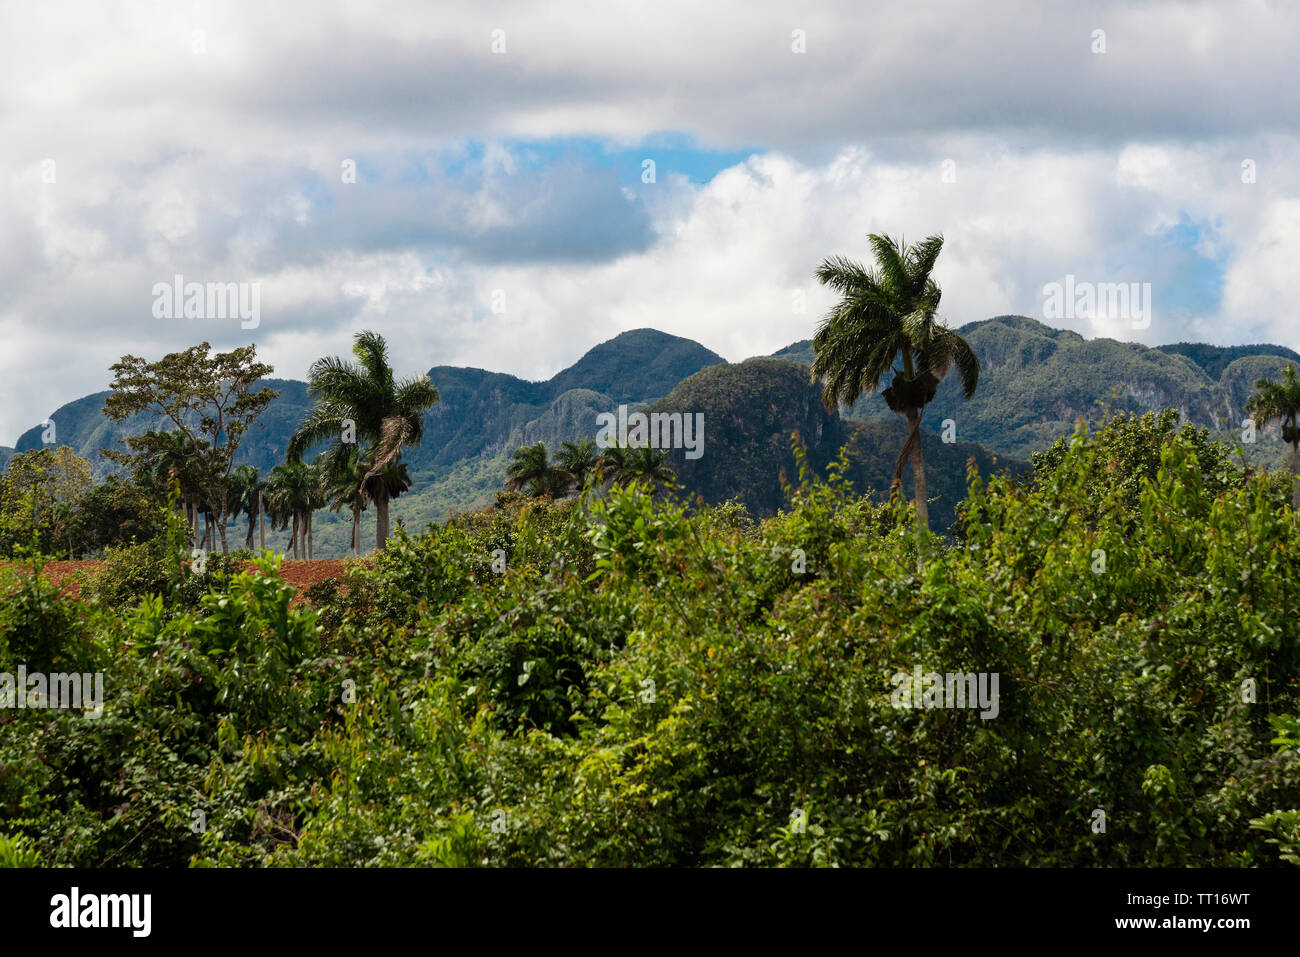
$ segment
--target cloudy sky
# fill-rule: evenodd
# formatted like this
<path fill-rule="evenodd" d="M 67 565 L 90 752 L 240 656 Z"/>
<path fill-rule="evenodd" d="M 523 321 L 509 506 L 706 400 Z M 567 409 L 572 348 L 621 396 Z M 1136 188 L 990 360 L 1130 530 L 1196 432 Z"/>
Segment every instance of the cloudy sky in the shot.
<path fill-rule="evenodd" d="M 108 365 L 127 352 L 151 358 L 205 339 L 222 348 L 252 342 L 282 377 L 303 378 L 313 357 L 345 351 L 360 327 L 386 333 L 402 373 L 455 363 L 545 379 L 618 331 L 648 326 L 695 339 L 733 361 L 807 338 L 831 299 L 811 279 L 819 260 L 835 252 L 864 258 L 867 232 L 947 237 L 937 273 L 952 326 L 1009 312 L 1044 318 L 1044 284 L 1076 281 L 1151 283 L 1150 324 L 1083 318 L 1051 320 L 1082 333 L 1143 341 L 1276 342 L 1300 348 L 1300 4 L 1286 3 L 870 2 L 382 2 L 41 2 L 0 6 L 0 445 L 68 401 L 109 384 Z M 258 327 L 234 319 L 156 316 L 154 284 L 185 281 L 259 284 Z"/>

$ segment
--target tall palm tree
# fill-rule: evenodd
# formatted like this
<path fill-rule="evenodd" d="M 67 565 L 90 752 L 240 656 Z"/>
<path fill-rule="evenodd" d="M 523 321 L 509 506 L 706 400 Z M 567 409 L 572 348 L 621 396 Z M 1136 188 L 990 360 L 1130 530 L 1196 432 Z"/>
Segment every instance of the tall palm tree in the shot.
<path fill-rule="evenodd" d="M 533 445 L 518 448 L 507 467 L 505 487 L 509 490 L 524 490 L 528 495 L 536 496 L 547 494 L 555 496 L 567 494 L 570 479 L 568 475 L 555 467 L 550 461 L 548 451 L 543 443 L 539 442 Z"/>
<path fill-rule="evenodd" d="M 404 462 L 389 462 L 376 474 L 368 455 L 364 460 L 369 469 L 363 487 L 369 501 L 376 501 L 381 493 L 390 501 L 409 491 L 414 484 Z"/>
<path fill-rule="evenodd" d="M 644 446 L 623 447 L 615 445 L 605 450 L 600 458 L 597 469 L 602 481 L 610 481 L 613 485 L 624 486 L 637 481 L 650 483 L 652 495 L 657 492 L 659 486 L 672 486 L 676 480 L 676 473 L 668 462 L 667 454 L 662 450 Z"/>
<path fill-rule="evenodd" d="M 273 527 L 290 524 L 293 558 L 311 558 L 311 517 L 313 512 L 323 504 L 324 497 L 321 491 L 320 473 L 316 467 L 299 461 L 292 461 L 274 467 L 267 483 L 267 501 L 273 515 Z"/>
<path fill-rule="evenodd" d="M 425 411 L 439 401 L 439 394 L 426 375 L 395 380 L 385 341 L 377 332 L 361 331 L 354 338 L 353 354 L 356 363 L 337 357 L 323 357 L 312 364 L 308 377 L 308 394 L 317 402 L 289 441 L 288 454 L 291 459 L 299 458 L 311 447 L 322 442 L 339 440 L 350 421 L 358 440 L 369 443 L 367 454 L 370 465 L 364 480 L 368 482 L 398 460 L 406 446 L 418 444 L 422 437 Z M 383 548 L 389 533 L 389 482 L 375 484 L 376 528 L 376 549 Z"/>
<path fill-rule="evenodd" d="M 616 445 L 603 449 L 597 461 L 595 469 L 596 481 L 602 485 L 607 482 L 617 485 L 624 479 L 627 473 L 630 448 Z"/>
<path fill-rule="evenodd" d="M 588 436 L 577 443 L 564 441 L 560 450 L 556 455 L 555 462 L 557 466 L 569 475 L 577 490 L 581 491 L 585 486 L 588 476 L 596 471 L 599 457 L 594 440 Z"/>
<path fill-rule="evenodd" d="M 362 483 L 370 468 L 354 444 L 340 444 L 321 455 L 323 489 L 329 510 L 336 512 L 346 507 L 350 510 L 352 517 L 352 529 L 351 548 L 354 555 L 360 557 L 360 516 L 370 502 Z"/>
<path fill-rule="evenodd" d="M 955 366 L 966 398 L 971 398 L 978 384 L 979 362 L 970 346 L 936 316 L 942 291 L 931 275 L 944 241 L 938 234 L 908 247 L 903 241 L 873 234 L 868 237 L 876 261 L 874 270 L 843 257 L 826 258 L 816 272 L 817 278 L 842 296 L 815 332 L 812 380 L 823 383 L 823 402 L 829 410 L 839 404 L 852 405 L 863 392 L 874 392 L 883 377 L 892 372 L 891 384 L 881 392 L 891 410 L 908 418 L 909 433 L 895 466 L 894 483 L 900 482 L 904 463 L 911 458 L 918 523 L 928 528 L 927 494 L 920 430 L 925 406 L 934 398 L 941 379 Z"/>
<path fill-rule="evenodd" d="M 291 531 L 290 544 L 285 550 L 286 555 L 297 559 L 298 537 L 298 511 L 293 500 L 296 496 L 291 490 L 295 482 L 288 464 L 273 466 L 265 485 L 265 504 L 272 529 L 279 530 L 289 527 Z"/>
<path fill-rule="evenodd" d="M 1294 476 L 1300 477 L 1300 427 L 1297 423 L 1297 418 L 1300 414 L 1300 380 L 1293 364 L 1288 364 L 1283 370 L 1281 382 L 1264 378 L 1257 379 L 1255 386 L 1256 390 L 1245 402 L 1245 411 L 1251 413 L 1257 427 L 1262 428 L 1279 419 L 1282 425 L 1281 434 L 1283 440 L 1292 446 L 1290 468 Z M 1293 508 L 1300 509 L 1300 482 L 1293 484 Z"/>
<path fill-rule="evenodd" d="M 253 466 L 243 465 L 233 470 L 230 484 L 228 514 L 236 518 L 242 513 L 247 516 L 248 522 L 245 544 L 246 549 L 252 551 L 254 544 L 254 534 L 260 509 L 260 497 L 262 489 L 259 470 Z"/>
<path fill-rule="evenodd" d="M 266 515 L 266 520 L 272 531 L 280 531 L 291 527 L 291 539 L 285 551 L 285 555 L 290 555 L 297 544 L 297 527 L 296 516 L 292 509 L 282 507 L 282 500 L 276 494 L 276 486 L 274 474 L 264 487 L 264 507 Z"/>

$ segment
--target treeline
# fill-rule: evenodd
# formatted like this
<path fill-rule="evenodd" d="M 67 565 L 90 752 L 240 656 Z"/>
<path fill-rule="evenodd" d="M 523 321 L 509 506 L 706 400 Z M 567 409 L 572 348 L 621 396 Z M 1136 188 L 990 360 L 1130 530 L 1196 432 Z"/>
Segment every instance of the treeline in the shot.
<path fill-rule="evenodd" d="M 360 514 L 373 504 L 378 514 L 376 548 L 388 539 L 388 503 L 413 487 L 401 458 L 404 448 L 421 441 L 425 411 L 439 400 L 427 377 L 395 378 L 382 336 L 364 331 L 355 336 L 354 363 L 335 357 L 320 358 L 309 370 L 308 393 L 316 402 L 289 441 L 285 461 L 263 477 L 255 467 L 235 465 L 242 439 L 277 393 L 258 384 L 273 368 L 257 361 L 254 345 L 214 354 L 207 342 L 151 362 L 128 354 L 110 368 L 115 376 L 103 412 L 112 422 L 147 415 L 157 426 L 124 440 L 126 447 L 100 450 L 122 470 L 99 486 L 92 485 L 90 464 L 66 447 L 34 450 L 14 457 L 0 483 L 0 554 L 11 556 L 28 550 L 55 557 L 95 557 L 111 548 L 143 543 L 156 528 L 158 509 L 165 507 L 185 516 L 186 550 L 231 552 L 228 529 L 242 519 L 247 521 L 244 549 L 265 548 L 267 528 L 291 531 L 284 550 L 295 558 L 313 558 L 313 515 L 323 507 L 352 514 L 352 552 L 360 555 Z"/>

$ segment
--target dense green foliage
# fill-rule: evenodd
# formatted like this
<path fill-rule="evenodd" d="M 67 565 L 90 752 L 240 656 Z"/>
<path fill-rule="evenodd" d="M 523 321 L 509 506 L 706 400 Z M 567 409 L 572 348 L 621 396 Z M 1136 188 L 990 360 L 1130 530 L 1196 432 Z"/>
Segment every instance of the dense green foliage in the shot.
<path fill-rule="evenodd" d="M 75 533 L 81 531 L 82 521 L 77 507 L 92 487 L 90 465 L 66 447 L 37 449 L 14 456 L 8 469 L 0 475 L 0 555 L 12 555 L 16 549 L 26 547 L 35 548 L 48 554 L 72 549 Z"/>
<path fill-rule="evenodd" d="M 1274 356 L 1300 363 L 1300 354 L 1286 347 L 1268 344 L 1221 346 L 1198 343 L 1179 342 L 1158 347 L 1162 352 L 1186 356 L 1203 369 L 1211 379 L 1218 380 L 1229 366 L 1239 359 L 1254 356 Z M 1285 363 L 1273 363 L 1279 366 Z"/>
<path fill-rule="evenodd" d="M 269 557 L 253 570 L 200 582 L 178 566 L 175 579 L 120 585 L 81 603 L 60 597 L 41 577 L 8 573 L 0 625 L 4 662 L 78 660 L 107 673 L 103 717 L 41 710 L 0 711 L 0 864 L 147 865 L 1269 865 L 1295 859 L 1300 845 L 1299 553 L 1285 480 L 1239 473 L 1205 437 L 1161 421 L 1120 419 L 1095 437 L 1079 436 L 1039 462 L 1033 481 L 973 477 L 960 542 L 918 536 L 907 505 L 856 496 L 842 457 L 821 481 L 799 455 L 789 509 L 757 525 L 734 503 L 694 510 L 636 486 L 597 498 L 533 499 L 515 494 L 414 537 L 400 527 L 387 549 L 295 605 Z M 922 670 L 999 674 L 999 712 L 893 707 L 891 675 Z"/>
<path fill-rule="evenodd" d="M 1086 486 L 1097 509 L 1114 496 L 1120 511 L 1136 521 L 1142 512 L 1141 493 L 1146 484 L 1156 480 L 1162 463 L 1163 450 L 1176 435 L 1194 453 L 1205 493 L 1214 496 L 1241 483 L 1242 473 L 1233 463 L 1234 453 L 1228 446 L 1211 440 L 1208 431 L 1189 424 L 1179 425 L 1179 414 L 1173 410 L 1164 410 L 1158 414 L 1150 413 L 1140 416 L 1122 413 L 1110 420 L 1094 440 L 1094 463 L 1097 467 Z M 1044 482 L 1062 466 L 1080 440 L 1078 434 L 1061 438 L 1046 451 L 1032 455 L 1034 473 Z M 1285 485 L 1287 479 L 1278 476 L 1279 489 Z"/>

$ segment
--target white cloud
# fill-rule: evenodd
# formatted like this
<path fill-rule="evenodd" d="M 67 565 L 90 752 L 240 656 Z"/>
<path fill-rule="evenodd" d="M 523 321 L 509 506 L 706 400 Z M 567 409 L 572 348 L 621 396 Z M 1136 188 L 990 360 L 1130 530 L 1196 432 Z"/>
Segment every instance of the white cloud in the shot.
<path fill-rule="evenodd" d="M 810 276 L 828 253 L 865 257 L 866 231 L 948 237 L 938 271 L 953 324 L 1013 311 L 1040 316 L 1041 286 L 1066 274 L 1102 281 L 1149 281 L 1168 297 L 1223 264 L 1223 302 L 1199 311 L 1186 296 L 1139 334 L 1148 342 L 1273 340 L 1300 347 L 1294 262 L 1300 257 L 1297 68 L 1300 9 L 1282 2 L 1105 4 L 1076 9 L 1021 0 L 996 5 L 884 3 L 866 15 L 857 0 L 806 5 L 670 2 L 649 5 L 482 3 L 455 8 L 394 1 L 109 5 L 53 1 L 0 6 L 0 442 L 8 441 L 62 403 L 108 384 L 107 365 L 125 352 L 154 356 L 195 341 L 195 324 L 151 318 L 151 284 L 179 272 L 198 280 L 261 281 L 264 319 L 254 341 L 280 375 L 300 377 L 316 355 L 343 351 L 362 322 L 386 331 L 405 372 L 456 362 L 544 378 L 619 330 L 648 325 L 693 338 L 735 360 L 807 337 L 829 301 Z M 622 147 L 665 132 L 756 155 L 700 188 L 661 165 L 657 185 L 631 187 L 607 170 L 567 159 L 538 161 L 503 140 L 596 137 Z M 201 327 L 217 348 L 247 341 L 248 334 L 235 325 Z M 342 187 L 338 170 L 349 157 L 378 178 Z M 508 54 L 494 57 L 488 45 L 492 29 L 506 29 Z M 1107 30 L 1107 53 L 1089 52 L 1094 27 Z M 807 54 L 790 52 L 793 28 L 807 31 Z M 1257 161 L 1257 183 L 1241 183 L 1244 158 Z M 796 288 L 807 290 L 806 313 L 791 310 Z M 57 182 L 42 181 L 45 159 L 57 162 Z M 496 289 L 505 291 L 506 312 L 491 311 Z M 941 180 L 943 160 L 954 161 L 955 182 Z"/>

